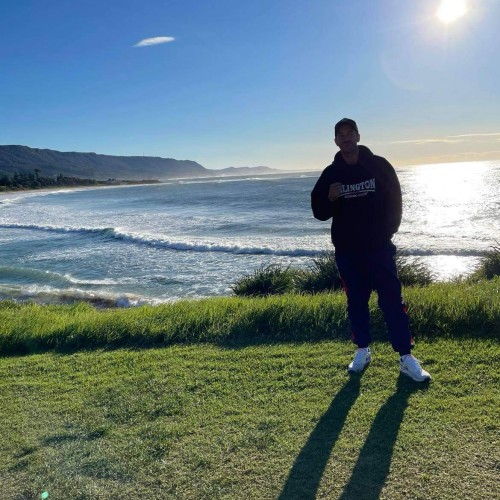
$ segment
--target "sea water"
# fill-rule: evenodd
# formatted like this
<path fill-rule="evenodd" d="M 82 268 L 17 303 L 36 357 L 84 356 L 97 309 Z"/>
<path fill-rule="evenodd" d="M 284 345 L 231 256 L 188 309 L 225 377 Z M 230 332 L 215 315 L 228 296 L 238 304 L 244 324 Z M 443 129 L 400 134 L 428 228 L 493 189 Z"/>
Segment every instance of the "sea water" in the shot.
<path fill-rule="evenodd" d="M 125 306 L 146 303 L 159 303 L 189 297 L 231 295 L 231 285 L 242 276 L 271 263 L 307 268 L 318 253 L 331 249 L 329 222 L 315 221 L 310 210 L 310 192 L 321 172 L 304 172 L 249 177 L 179 180 L 153 185 L 0 194 L 0 299 L 27 300 L 56 303 L 87 300 L 97 304 Z M 403 192 L 404 206 L 403 221 L 394 241 L 402 253 L 422 260 L 440 281 L 471 273 L 484 252 L 500 240 L 500 161 L 412 166 L 397 169 Z"/>

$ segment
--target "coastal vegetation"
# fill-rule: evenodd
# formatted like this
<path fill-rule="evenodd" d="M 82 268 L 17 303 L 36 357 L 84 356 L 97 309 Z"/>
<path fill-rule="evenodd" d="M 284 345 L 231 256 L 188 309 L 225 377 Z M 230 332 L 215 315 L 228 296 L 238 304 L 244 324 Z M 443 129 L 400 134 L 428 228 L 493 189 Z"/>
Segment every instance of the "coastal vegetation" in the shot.
<path fill-rule="evenodd" d="M 480 263 L 468 279 L 472 282 L 476 281 L 487 280 L 493 279 L 496 276 L 500 276 L 500 243 L 496 243 L 488 252 L 486 252 L 483 258 Z"/>
<path fill-rule="evenodd" d="M 348 339 L 345 295 L 341 292 L 309 295 L 301 294 L 271 295 L 267 297 L 221 297 L 198 300 L 187 300 L 156 306 L 146 306 L 124 309 L 97 309 L 87 303 L 76 303 L 72 305 L 40 305 L 32 303 L 22 304 L 6 301 L 0 302 L 0 354 L 21 354 L 52 350 L 62 351 L 106 347 L 140 347 L 163 346 L 181 343 L 202 343 L 231 344 L 245 342 L 317 341 L 327 339 Z M 457 283 L 434 283 L 425 287 L 407 287 L 403 293 L 409 305 L 413 331 L 416 336 L 430 339 L 456 337 L 490 338 L 498 336 L 500 327 L 500 277 L 476 283 L 465 281 Z M 374 294 L 371 300 L 372 328 L 374 338 L 385 338 L 385 325 Z"/>
<path fill-rule="evenodd" d="M 372 298 L 374 361 L 363 375 L 349 376 L 345 368 L 352 356 L 345 311 L 345 296 L 340 292 L 309 295 L 293 294 L 253 298 L 227 297 L 127 309 L 99 310 L 89 305 L 51 306 L 5 302 L 0 303 L 0 417 L 3 423 L 0 463 L 0 481 L 4 498 L 38 498 L 45 492 L 52 498 L 242 498 L 256 499 L 343 498 L 484 498 L 484 491 L 498 490 L 499 375 L 500 278 L 479 282 L 440 283 L 405 289 L 417 344 L 416 354 L 434 377 L 430 384 L 419 385 L 399 374 L 397 359 L 386 340 L 383 320 Z"/>
<path fill-rule="evenodd" d="M 277 264 L 265 265 L 248 274 L 244 275 L 231 285 L 231 289 L 235 295 L 244 296 L 263 296 L 287 293 L 320 293 L 342 289 L 342 283 L 335 262 L 335 255 L 332 251 L 323 253 L 314 259 L 312 265 L 305 269 L 294 268 Z M 397 255 L 396 262 L 401 283 L 405 286 L 426 286 L 433 282 L 433 275 L 426 265 L 415 258 Z"/>
<path fill-rule="evenodd" d="M 320 293 L 340 289 L 342 285 L 335 261 L 335 253 L 331 251 L 322 254 L 313 260 L 313 264 L 308 269 L 301 269 L 275 264 L 264 266 L 236 280 L 231 287 L 234 294 L 240 296 L 263 296 L 287 293 Z M 403 286 L 426 286 L 435 281 L 432 273 L 426 265 L 418 258 L 397 254 L 396 263 L 399 277 Z M 478 265 L 468 277 L 461 277 L 454 281 L 465 280 L 471 282 L 490 279 L 500 275 L 500 245 L 496 244 L 489 251 L 485 252 Z"/>
<path fill-rule="evenodd" d="M 40 170 L 36 169 L 31 172 L 17 172 L 10 175 L 9 174 L 0 172 L 0 191 L 15 190 L 38 189 L 54 187 L 79 186 L 91 186 L 98 185 L 98 181 L 91 179 L 86 179 L 75 177 L 69 177 L 62 174 L 48 177 L 40 175 Z"/>
<path fill-rule="evenodd" d="M 54 176 L 41 176 L 39 168 L 31 172 L 17 172 L 11 175 L 0 172 L 0 191 L 26 190 L 65 187 L 103 186 L 129 184 L 156 183 L 160 181 L 152 180 L 133 181 L 123 180 L 109 179 L 105 181 L 68 176 L 61 174 Z"/>

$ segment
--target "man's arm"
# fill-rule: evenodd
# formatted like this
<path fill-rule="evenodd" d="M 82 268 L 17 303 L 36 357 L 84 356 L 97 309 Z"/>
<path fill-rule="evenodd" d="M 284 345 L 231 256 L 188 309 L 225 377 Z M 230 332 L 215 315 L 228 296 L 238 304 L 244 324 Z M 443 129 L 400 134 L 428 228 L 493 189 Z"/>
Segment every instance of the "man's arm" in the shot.
<path fill-rule="evenodd" d="M 318 180 L 311 193 L 311 207 L 315 218 L 322 221 L 326 221 L 334 215 L 334 206 L 332 202 L 335 201 L 340 193 L 337 183 L 331 183 L 331 171 L 329 166 L 323 172 Z"/>
<path fill-rule="evenodd" d="M 386 195 L 387 199 L 386 203 L 387 213 L 386 213 L 388 228 L 392 234 L 397 232 L 401 223 L 402 217 L 402 194 L 399 180 L 395 171 L 391 164 L 386 159 L 384 171 L 386 172 Z"/>

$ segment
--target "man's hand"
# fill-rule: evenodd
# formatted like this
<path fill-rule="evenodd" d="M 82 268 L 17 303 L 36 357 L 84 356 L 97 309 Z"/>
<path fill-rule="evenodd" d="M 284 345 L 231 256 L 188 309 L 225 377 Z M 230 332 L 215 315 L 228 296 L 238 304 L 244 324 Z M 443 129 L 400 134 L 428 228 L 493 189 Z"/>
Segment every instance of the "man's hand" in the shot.
<path fill-rule="evenodd" d="M 329 201 L 332 202 L 336 201 L 339 197 L 341 193 L 342 189 L 342 183 L 338 182 L 331 184 L 330 187 L 328 197 Z"/>

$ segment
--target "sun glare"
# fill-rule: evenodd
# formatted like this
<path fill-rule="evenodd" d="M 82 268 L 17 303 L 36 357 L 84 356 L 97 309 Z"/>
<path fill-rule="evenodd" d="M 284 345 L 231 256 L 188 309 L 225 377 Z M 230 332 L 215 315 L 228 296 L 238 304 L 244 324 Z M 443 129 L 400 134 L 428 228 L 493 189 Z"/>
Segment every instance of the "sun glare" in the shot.
<path fill-rule="evenodd" d="M 441 3 L 437 12 L 436 13 L 437 16 L 442 23 L 447 24 L 451 23 L 464 16 L 467 11 L 466 3 L 465 0 L 441 0 Z"/>

